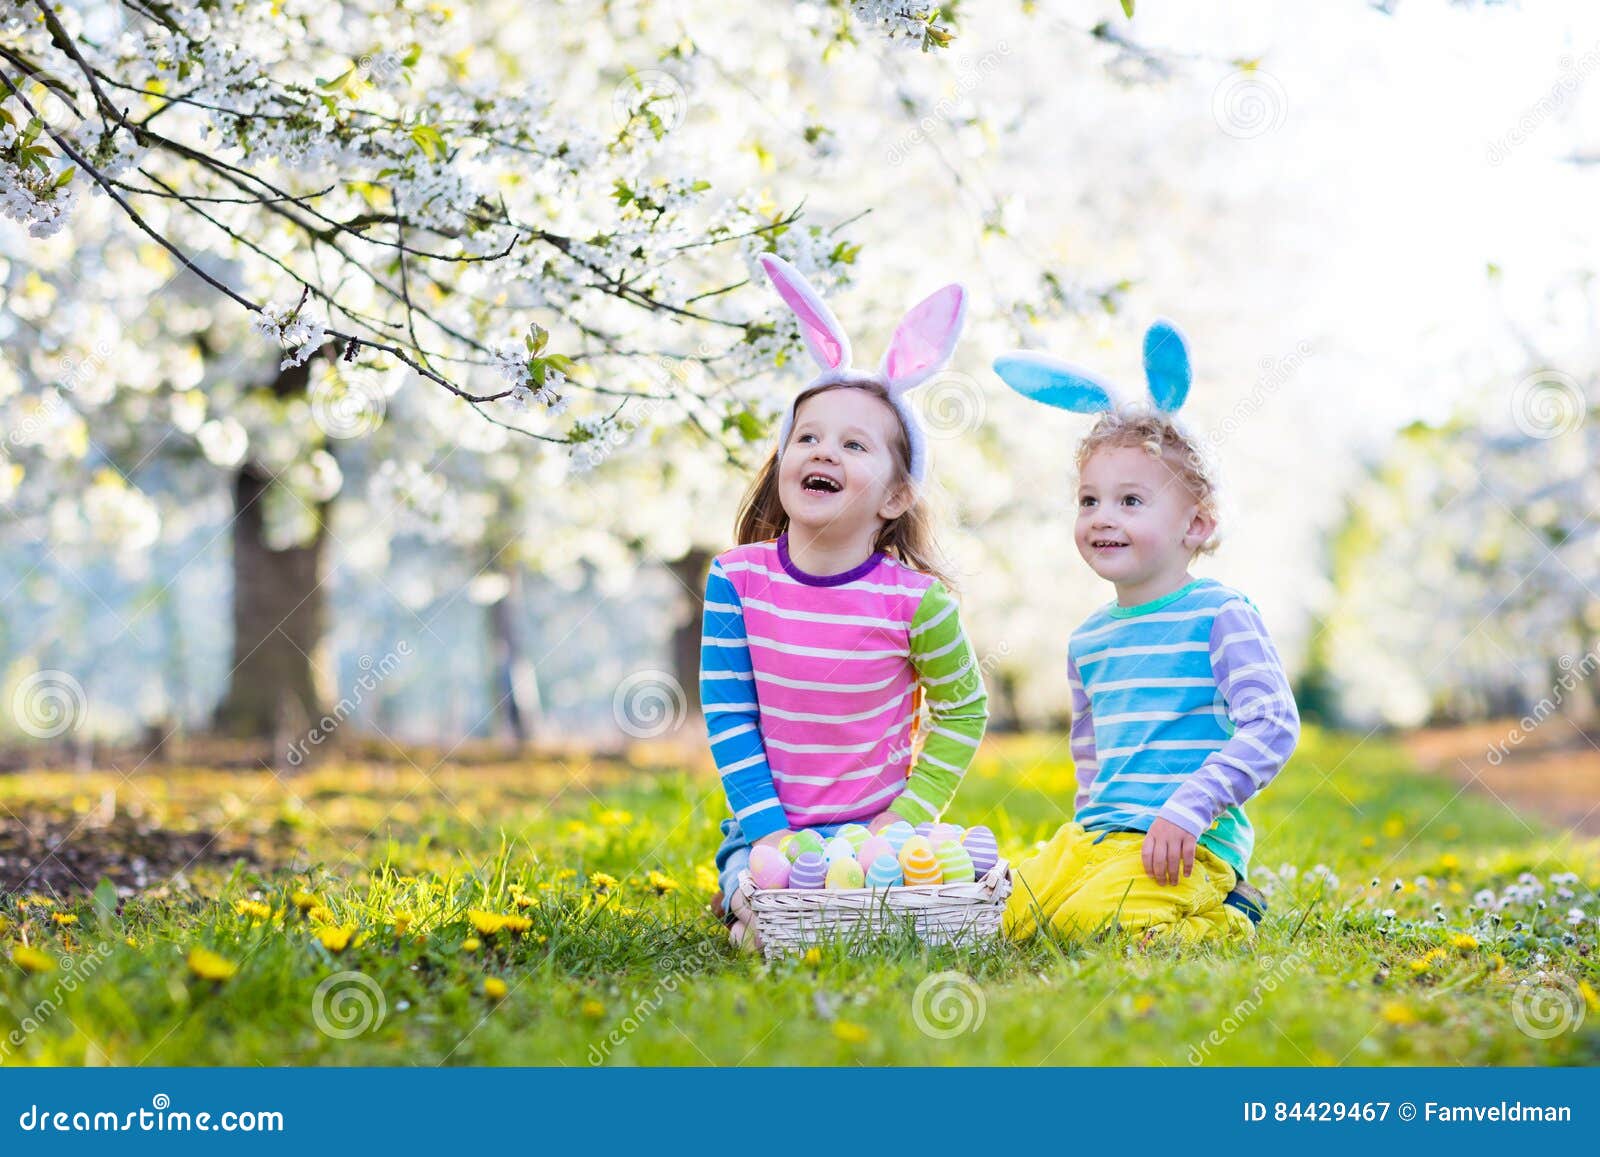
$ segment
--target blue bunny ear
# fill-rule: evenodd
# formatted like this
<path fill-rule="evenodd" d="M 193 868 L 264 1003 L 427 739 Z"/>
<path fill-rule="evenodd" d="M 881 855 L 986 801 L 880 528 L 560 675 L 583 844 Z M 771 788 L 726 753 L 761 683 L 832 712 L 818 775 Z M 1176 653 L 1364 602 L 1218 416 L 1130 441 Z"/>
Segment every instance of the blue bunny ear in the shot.
<path fill-rule="evenodd" d="M 1185 402 L 1192 380 L 1192 371 L 1185 339 L 1177 328 L 1165 320 L 1158 320 L 1149 327 L 1144 338 L 1143 357 L 1150 395 L 1158 409 L 1169 413 L 1177 411 Z"/>
<path fill-rule="evenodd" d="M 1015 391 L 1038 402 L 1054 407 L 1084 413 L 1093 413 L 1113 409 L 1113 392 L 1110 386 L 1087 372 L 1045 355 L 1028 351 L 1016 351 L 997 358 L 993 364 L 994 371 Z"/>

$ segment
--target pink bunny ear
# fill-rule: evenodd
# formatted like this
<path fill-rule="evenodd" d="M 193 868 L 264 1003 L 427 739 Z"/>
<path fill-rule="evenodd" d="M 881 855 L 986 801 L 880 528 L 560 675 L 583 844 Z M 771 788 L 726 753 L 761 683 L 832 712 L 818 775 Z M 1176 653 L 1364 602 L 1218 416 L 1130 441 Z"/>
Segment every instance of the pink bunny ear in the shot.
<path fill-rule="evenodd" d="M 825 371 L 849 368 L 851 356 L 850 343 L 840 324 L 826 304 L 800 272 L 783 259 L 772 254 L 763 254 L 759 259 L 773 286 L 798 319 L 802 335 L 815 360 Z"/>
<path fill-rule="evenodd" d="M 950 284 L 938 290 L 909 311 L 897 327 L 883 361 L 883 372 L 891 393 L 901 394 L 919 384 L 941 368 L 952 355 L 963 325 L 966 301 L 964 289 L 958 284 Z"/>

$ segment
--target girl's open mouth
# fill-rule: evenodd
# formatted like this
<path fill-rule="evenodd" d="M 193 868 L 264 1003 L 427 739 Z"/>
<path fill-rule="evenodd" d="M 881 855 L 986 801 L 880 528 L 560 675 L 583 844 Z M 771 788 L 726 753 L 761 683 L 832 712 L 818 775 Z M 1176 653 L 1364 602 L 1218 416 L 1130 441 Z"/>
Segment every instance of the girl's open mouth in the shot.
<path fill-rule="evenodd" d="M 839 493 L 842 489 L 841 484 L 836 480 L 826 475 L 818 473 L 807 474 L 802 482 L 802 488 L 809 492 L 816 493 Z"/>

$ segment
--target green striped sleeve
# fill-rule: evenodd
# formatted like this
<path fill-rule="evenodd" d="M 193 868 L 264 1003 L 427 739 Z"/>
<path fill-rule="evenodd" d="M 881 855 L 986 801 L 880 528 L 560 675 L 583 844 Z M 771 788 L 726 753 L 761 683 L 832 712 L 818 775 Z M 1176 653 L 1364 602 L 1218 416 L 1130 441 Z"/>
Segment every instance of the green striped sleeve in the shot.
<path fill-rule="evenodd" d="M 976 657 L 960 622 L 957 604 L 942 583 L 935 581 L 925 594 L 910 627 L 910 658 L 918 676 L 930 716 L 922 750 L 908 778 L 906 787 L 889 809 L 912 823 L 936 820 L 949 805 L 983 735 L 988 715 L 987 696 Z"/>

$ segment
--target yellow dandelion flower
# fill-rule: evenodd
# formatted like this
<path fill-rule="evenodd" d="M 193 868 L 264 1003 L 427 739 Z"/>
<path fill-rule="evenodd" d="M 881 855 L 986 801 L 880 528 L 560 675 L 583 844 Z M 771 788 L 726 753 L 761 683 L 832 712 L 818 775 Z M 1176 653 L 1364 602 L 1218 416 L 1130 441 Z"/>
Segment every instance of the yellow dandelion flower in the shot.
<path fill-rule="evenodd" d="M 53 971 L 56 967 L 56 960 L 45 952 L 26 945 L 20 944 L 14 947 L 11 958 L 14 963 L 29 973 L 37 973 Z"/>
<path fill-rule="evenodd" d="M 329 925 L 335 923 L 335 917 L 330 908 L 323 905 L 315 905 L 307 911 L 307 916 L 313 923 Z"/>
<path fill-rule="evenodd" d="M 315 935 L 325 949 L 335 954 L 341 953 L 350 945 L 352 937 L 358 928 L 352 923 L 344 925 L 324 925 L 316 929 Z"/>
<path fill-rule="evenodd" d="M 1414 1011 L 1406 1003 L 1399 1001 L 1389 1001 L 1384 1003 L 1380 1010 L 1380 1014 L 1383 1020 L 1390 1024 L 1403 1027 L 1418 1024 L 1418 1019 Z"/>
<path fill-rule="evenodd" d="M 51 914 L 53 920 L 57 925 L 64 926 L 68 926 L 78 923 L 78 918 L 75 914 L 69 913 L 56 912 Z"/>
<path fill-rule="evenodd" d="M 1506 960 L 1503 954 L 1496 952 L 1493 958 L 1494 965 L 1496 970 L 1503 970 L 1506 966 Z"/>
<path fill-rule="evenodd" d="M 393 913 L 391 920 L 393 927 L 397 935 L 405 935 L 415 920 L 415 915 L 408 911 Z"/>
<path fill-rule="evenodd" d="M 804 956 L 804 963 L 808 965 L 815 965 L 820 963 L 821 959 L 821 954 L 819 949 L 815 947 L 808 948 Z"/>
<path fill-rule="evenodd" d="M 1398 818 L 1392 817 L 1385 821 L 1382 827 L 1382 833 L 1386 838 L 1395 839 L 1403 835 L 1405 831 L 1404 821 Z"/>
<path fill-rule="evenodd" d="M 468 937 L 462 941 L 461 946 L 462 950 L 470 953 L 478 951 L 481 947 L 481 941 L 476 937 Z"/>
<path fill-rule="evenodd" d="M 469 910 L 468 915 L 469 921 L 477 932 L 485 936 L 492 936 L 504 926 L 504 917 L 496 914 L 478 910 Z"/>
<path fill-rule="evenodd" d="M 582 1015 L 597 1020 L 605 1015 L 605 1006 L 599 1001 L 591 998 L 584 1001 L 581 1007 Z"/>
<path fill-rule="evenodd" d="M 234 902 L 234 907 L 237 914 L 250 917 L 259 920 L 269 920 L 272 916 L 272 910 L 269 905 L 258 901 L 242 899 Z"/>
<path fill-rule="evenodd" d="M 1586 980 L 1579 980 L 1579 989 L 1590 1011 L 1600 1012 L 1600 996 L 1592 985 Z"/>
<path fill-rule="evenodd" d="M 1139 995 L 1133 1002 L 1133 1009 L 1134 1015 L 1141 1017 L 1147 1016 L 1154 1008 L 1156 1004 L 1156 997 L 1147 993 Z"/>
<path fill-rule="evenodd" d="M 589 878 L 590 886 L 598 891 L 605 891 L 618 886 L 618 879 L 604 872 L 593 872 Z"/>
<path fill-rule="evenodd" d="M 304 913 L 311 909 L 318 907 L 320 902 L 314 895 L 303 891 L 294 891 L 291 896 L 291 902 L 297 911 Z"/>
<path fill-rule="evenodd" d="M 1454 947 L 1464 952 L 1472 951 L 1478 947 L 1478 941 L 1473 936 L 1463 933 L 1454 936 L 1451 942 Z"/>
<path fill-rule="evenodd" d="M 12 925 L 10 920 L 2 914 L 0 914 L 0 937 L 8 936 L 11 931 Z"/>
<path fill-rule="evenodd" d="M 1377 838 L 1369 834 L 1362 837 L 1360 841 L 1360 846 L 1365 849 L 1370 849 L 1376 846 L 1377 842 Z"/>
<path fill-rule="evenodd" d="M 191 972 L 201 979 L 219 982 L 225 981 L 233 977 L 238 972 L 238 965 L 218 954 L 205 948 L 196 946 L 190 950 L 187 959 L 187 964 Z"/>
<path fill-rule="evenodd" d="M 866 1027 L 857 1023 L 843 1020 L 836 1020 L 833 1024 L 833 1033 L 836 1038 L 849 1044 L 861 1044 L 869 1039 L 870 1033 Z"/>
<path fill-rule="evenodd" d="M 125 938 L 125 944 L 130 948 L 137 949 L 139 946 L 138 940 L 130 936 Z"/>
<path fill-rule="evenodd" d="M 504 915 L 501 919 L 503 928 L 515 935 L 521 935 L 531 929 L 532 920 L 526 916 Z"/>
<path fill-rule="evenodd" d="M 536 938 L 536 943 L 542 945 L 548 942 L 548 936 L 544 934 L 539 934 Z"/>
<path fill-rule="evenodd" d="M 513 897 L 515 906 L 521 909 L 535 908 L 539 907 L 539 899 L 523 894 L 518 894 Z"/>
<path fill-rule="evenodd" d="M 1431 960 L 1426 957 L 1410 960 L 1409 966 L 1412 971 L 1419 974 L 1427 971 L 1431 965 Z"/>
<path fill-rule="evenodd" d="M 485 978 L 483 989 L 485 996 L 496 1001 L 504 999 L 508 992 L 508 987 L 502 979 L 495 977 Z"/>
<path fill-rule="evenodd" d="M 1434 947 L 1426 954 L 1426 958 L 1431 962 L 1442 961 L 1448 959 L 1448 953 L 1444 948 L 1438 947 Z"/>
<path fill-rule="evenodd" d="M 695 886 L 698 891 L 710 893 L 715 892 L 719 886 L 718 876 L 712 868 L 704 864 L 696 865 L 695 874 Z"/>
<path fill-rule="evenodd" d="M 1459 868 L 1460 862 L 1457 856 L 1452 853 L 1446 853 L 1441 855 L 1438 862 L 1441 870 L 1446 871 L 1453 871 Z"/>
<path fill-rule="evenodd" d="M 575 869 L 569 868 L 564 868 L 557 871 L 556 878 L 559 882 L 576 878 L 577 873 Z"/>
<path fill-rule="evenodd" d="M 623 827 L 633 824 L 633 816 L 629 811 L 612 809 L 601 813 L 599 820 L 601 825 Z"/>
<path fill-rule="evenodd" d="M 49 909 L 57 907 L 55 899 L 35 893 L 29 895 L 25 900 L 19 903 L 19 909 L 29 906 L 34 906 Z"/>
<path fill-rule="evenodd" d="M 679 890 L 680 884 L 673 878 L 655 870 L 651 870 L 647 877 L 649 885 L 655 890 L 658 895 L 665 895 Z"/>

